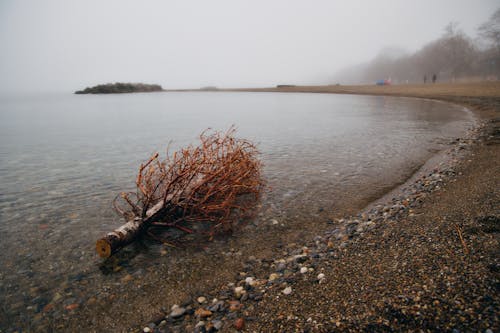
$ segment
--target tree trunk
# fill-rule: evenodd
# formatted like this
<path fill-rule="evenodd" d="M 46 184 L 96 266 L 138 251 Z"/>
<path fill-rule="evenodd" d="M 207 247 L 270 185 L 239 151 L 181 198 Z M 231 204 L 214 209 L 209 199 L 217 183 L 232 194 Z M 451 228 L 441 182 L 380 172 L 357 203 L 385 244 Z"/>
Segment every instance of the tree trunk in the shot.
<path fill-rule="evenodd" d="M 96 242 L 96 250 L 100 257 L 107 258 L 118 251 L 120 249 L 131 243 L 147 229 L 156 216 L 162 209 L 164 206 L 162 201 L 161 201 L 148 210 L 144 219 L 137 217 L 111 232 Z"/>

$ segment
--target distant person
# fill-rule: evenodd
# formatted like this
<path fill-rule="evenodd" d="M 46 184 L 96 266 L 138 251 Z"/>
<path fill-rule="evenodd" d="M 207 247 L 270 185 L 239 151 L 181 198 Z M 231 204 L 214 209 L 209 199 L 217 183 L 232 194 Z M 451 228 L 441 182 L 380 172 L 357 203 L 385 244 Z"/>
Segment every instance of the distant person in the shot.
<path fill-rule="evenodd" d="M 427 78 L 427 77 L 425 74 L 423 80 L 425 85 L 426 84 Z"/>
<path fill-rule="evenodd" d="M 432 78 L 432 82 L 435 83 L 437 79 L 437 78 L 436 74 L 433 74 Z"/>

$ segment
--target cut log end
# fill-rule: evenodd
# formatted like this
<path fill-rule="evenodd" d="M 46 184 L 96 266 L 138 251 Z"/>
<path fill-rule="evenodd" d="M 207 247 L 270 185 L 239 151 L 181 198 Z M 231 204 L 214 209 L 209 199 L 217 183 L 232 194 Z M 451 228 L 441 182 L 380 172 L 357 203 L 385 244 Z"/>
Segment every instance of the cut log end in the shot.
<path fill-rule="evenodd" d="M 96 250 L 100 257 L 105 258 L 107 258 L 111 256 L 112 252 L 112 247 L 110 243 L 104 238 L 100 238 L 102 239 L 97 240 L 96 245 Z"/>
<path fill-rule="evenodd" d="M 139 236 L 147 226 L 151 222 L 147 220 L 135 219 L 129 221 L 114 231 L 109 233 L 105 236 L 99 239 L 96 243 L 96 251 L 101 257 L 106 258 L 110 257 L 120 249 L 129 244 Z"/>

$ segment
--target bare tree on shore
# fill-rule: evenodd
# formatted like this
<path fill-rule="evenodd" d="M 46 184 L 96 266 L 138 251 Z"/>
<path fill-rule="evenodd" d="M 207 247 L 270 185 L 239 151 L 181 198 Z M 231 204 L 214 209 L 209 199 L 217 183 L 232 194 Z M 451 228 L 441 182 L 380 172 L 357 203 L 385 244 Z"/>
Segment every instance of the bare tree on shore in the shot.
<path fill-rule="evenodd" d="M 495 11 L 495 12 L 490 18 L 489 20 L 479 26 L 478 30 L 481 37 L 491 43 L 493 47 L 497 48 L 498 51 L 500 51 L 500 8 Z"/>
<path fill-rule="evenodd" d="M 421 83 L 424 76 L 431 77 L 436 74 L 440 81 L 475 80 L 482 79 L 500 79 L 500 74 L 500 7 L 487 21 L 478 27 L 478 32 L 482 42 L 486 42 L 486 47 L 482 47 L 479 43 L 475 42 L 460 29 L 458 23 L 452 22 L 445 26 L 444 33 L 438 38 L 428 43 L 412 54 L 402 52 L 394 57 L 393 48 L 382 50 L 373 60 L 368 63 L 351 68 L 338 73 L 335 82 L 341 82 L 345 80 L 351 83 L 372 83 L 378 80 L 390 78 L 396 83 Z"/>

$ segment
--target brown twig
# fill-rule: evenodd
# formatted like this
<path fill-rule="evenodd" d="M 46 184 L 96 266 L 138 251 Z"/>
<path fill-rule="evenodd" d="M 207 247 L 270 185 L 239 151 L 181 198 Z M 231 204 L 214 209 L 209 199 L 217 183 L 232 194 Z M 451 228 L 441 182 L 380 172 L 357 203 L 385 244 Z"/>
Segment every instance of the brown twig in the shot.
<path fill-rule="evenodd" d="M 462 231 L 459 225 L 457 224 L 455 224 L 456 229 L 462 245 L 464 250 L 464 252 L 467 256 L 469 254 L 469 250 L 463 237 Z"/>

